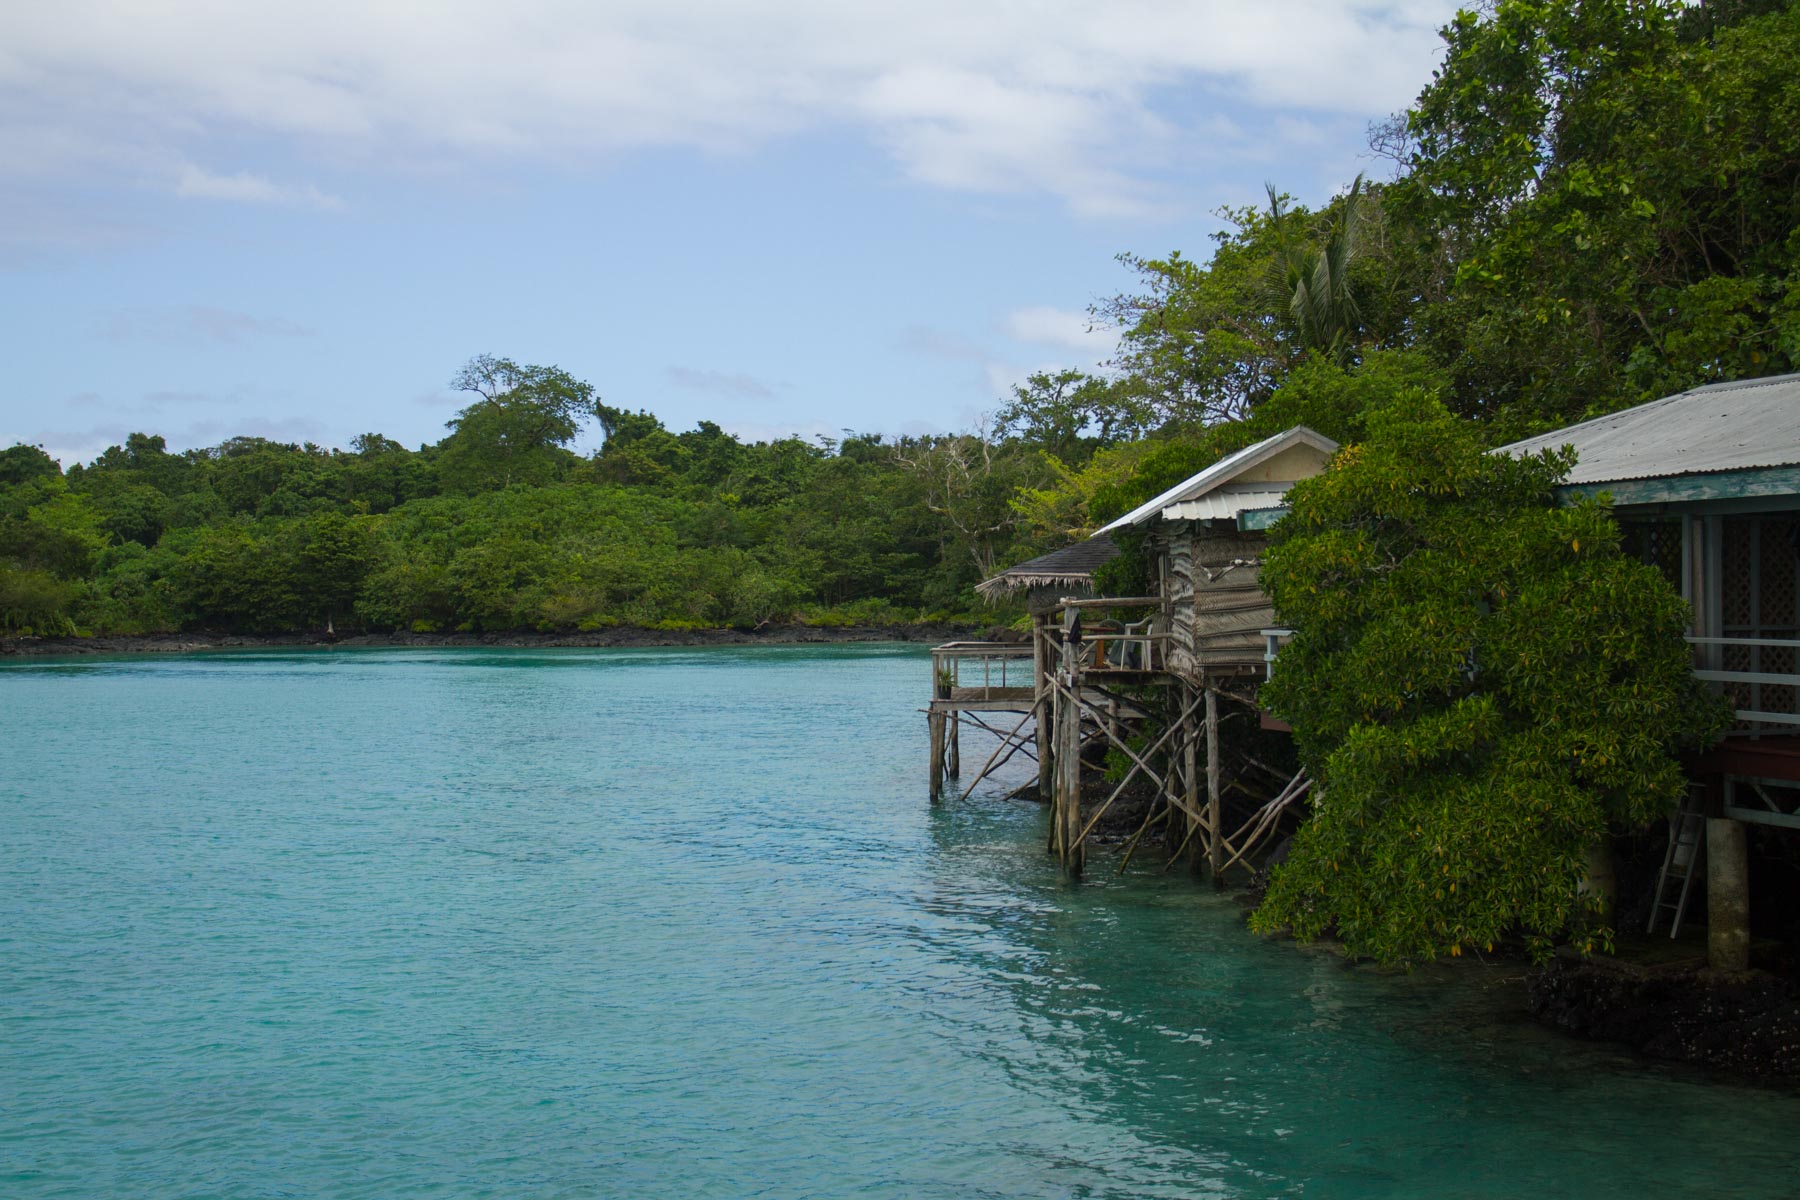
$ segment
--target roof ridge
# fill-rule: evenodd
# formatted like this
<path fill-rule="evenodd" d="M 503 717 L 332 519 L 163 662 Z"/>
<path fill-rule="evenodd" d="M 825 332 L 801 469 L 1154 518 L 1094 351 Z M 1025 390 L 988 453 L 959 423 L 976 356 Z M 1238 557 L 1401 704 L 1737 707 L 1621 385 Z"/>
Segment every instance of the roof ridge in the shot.
<path fill-rule="evenodd" d="M 1220 475 L 1226 481 L 1234 477 L 1227 469 L 1243 471 L 1263 460 L 1255 457 L 1263 452 L 1273 453 L 1281 443 L 1311 439 L 1322 450 L 1329 446 L 1328 454 L 1335 453 L 1338 443 L 1304 424 L 1297 424 L 1223 456 L 1213 463 L 1110 522 L 1099 531 L 1106 532 L 1128 525 L 1134 525 L 1158 513 L 1167 506 L 1196 499 L 1198 495 L 1182 495 L 1207 476 Z M 1205 495 L 1221 484 L 1213 481 L 1197 494 Z"/>
<path fill-rule="evenodd" d="M 1701 385 L 1690 389 L 1680 395 L 1707 393 L 1731 390 L 1739 390 L 1790 382 L 1800 381 L 1800 372 L 1791 372 L 1778 375 L 1755 377 L 1748 379 L 1725 381 Z"/>

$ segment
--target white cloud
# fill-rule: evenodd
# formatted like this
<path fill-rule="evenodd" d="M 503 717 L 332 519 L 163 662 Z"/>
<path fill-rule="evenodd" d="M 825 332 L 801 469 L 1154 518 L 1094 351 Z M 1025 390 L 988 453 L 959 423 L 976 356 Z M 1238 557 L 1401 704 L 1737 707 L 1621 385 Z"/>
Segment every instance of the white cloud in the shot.
<path fill-rule="evenodd" d="M 1090 357 L 1095 364 L 1111 357 L 1118 343 L 1118 332 L 1114 327 L 1097 325 L 1089 313 L 1065 310 L 1047 306 L 1034 306 L 1016 310 L 1008 315 L 1005 321 L 1006 333 L 1018 341 L 1067 349 Z"/>
<path fill-rule="evenodd" d="M 101 337 L 111 341 L 145 340 L 175 344 L 209 343 L 238 344 L 261 337 L 293 338 L 314 336 L 315 330 L 281 318 L 267 318 L 232 310 L 206 306 L 190 306 L 181 308 L 116 311 L 105 314 L 96 331 Z"/>
<path fill-rule="evenodd" d="M 687 390 L 752 399 L 772 399 L 775 395 L 775 389 L 761 380 L 743 372 L 729 373 L 671 365 L 665 373 L 672 384 Z"/>
<path fill-rule="evenodd" d="M 905 329 L 898 340 L 898 347 L 907 353 L 956 361 L 983 361 L 987 356 L 988 350 L 958 333 L 922 325 L 914 325 Z"/>
<path fill-rule="evenodd" d="M 240 172 L 229 175 L 214 174 L 192 164 L 186 164 L 180 169 L 173 188 L 176 195 L 243 202 L 301 205 L 326 210 L 342 209 L 342 202 L 310 185 L 279 185 L 259 174 Z"/>
<path fill-rule="evenodd" d="M 64 0 L 0 10 L 0 161 L 18 178 L 46 172 L 163 172 L 173 191 L 193 197 L 332 208 L 339 201 L 310 183 L 285 183 L 237 157 L 245 145 L 294 153 L 335 170 L 379 169 L 393 162 L 481 166 L 497 156 L 581 165 L 645 146 L 739 153 L 791 134 L 852 131 L 886 148 L 904 175 L 926 185 L 969 191 L 1051 194 L 1086 214 L 1159 212 L 1170 203 L 1157 176 L 1204 150 L 1225 109 L 1374 117 L 1403 106 L 1429 71 L 1450 0 L 1269 0 L 1252 6 L 1237 0 L 1051 0 L 1027 6 L 947 0 L 787 0 L 783 4 L 690 0 L 616 0 L 603 6 L 532 0 L 497 5 L 480 0 L 328 0 L 285 6 L 210 3 L 203 0 Z"/>

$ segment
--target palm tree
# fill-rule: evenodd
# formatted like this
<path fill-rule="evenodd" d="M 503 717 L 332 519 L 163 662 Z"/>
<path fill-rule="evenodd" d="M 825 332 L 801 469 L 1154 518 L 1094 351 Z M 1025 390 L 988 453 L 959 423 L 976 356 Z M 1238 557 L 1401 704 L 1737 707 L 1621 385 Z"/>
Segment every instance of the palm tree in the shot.
<path fill-rule="evenodd" d="M 1351 290 L 1350 269 L 1356 254 L 1362 202 L 1365 196 L 1363 175 L 1358 174 L 1321 242 L 1295 239 L 1281 198 L 1272 185 L 1267 185 L 1276 247 L 1271 283 L 1275 307 L 1284 309 L 1293 339 L 1300 348 L 1321 354 L 1340 366 L 1349 365 L 1355 357 L 1355 338 L 1361 319 Z"/>

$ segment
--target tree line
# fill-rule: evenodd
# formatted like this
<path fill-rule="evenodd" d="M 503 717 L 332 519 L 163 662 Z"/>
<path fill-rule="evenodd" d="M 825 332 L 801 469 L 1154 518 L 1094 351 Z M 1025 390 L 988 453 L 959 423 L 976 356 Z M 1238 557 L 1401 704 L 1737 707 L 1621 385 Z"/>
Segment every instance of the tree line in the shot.
<path fill-rule="evenodd" d="M 473 396 L 438 443 L 410 449 L 381 434 L 363 434 L 346 451 L 242 437 L 205 449 L 171 453 L 162 437 L 141 433 L 66 472 L 39 448 L 20 445 L 0 453 L 0 633 L 141 634 L 194 628 L 254 633 L 323 629 L 432 632 L 596 629 L 621 623 L 657 628 L 752 626 L 778 619 L 837 624 L 971 617 L 973 585 L 1026 534 L 1008 499 L 1019 485 L 1048 477 L 1035 449 L 967 435 L 895 438 L 871 435 L 745 443 L 711 422 L 674 434 L 650 413 L 612 408 L 567 372 L 484 355 L 470 361 L 452 381 Z M 567 448 L 585 423 L 603 428 L 604 449 L 589 458 Z"/>

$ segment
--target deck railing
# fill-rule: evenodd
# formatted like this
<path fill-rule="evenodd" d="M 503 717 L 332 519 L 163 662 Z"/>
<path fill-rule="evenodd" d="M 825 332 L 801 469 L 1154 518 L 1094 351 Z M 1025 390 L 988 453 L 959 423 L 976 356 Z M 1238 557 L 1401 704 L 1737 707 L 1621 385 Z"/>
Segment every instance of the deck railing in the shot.
<path fill-rule="evenodd" d="M 1800 640 L 1786 638 L 1727 637 L 1690 637 L 1686 640 L 1696 648 L 1696 677 L 1719 686 L 1735 707 L 1738 724 L 1752 729 L 1762 725 L 1800 726 L 1800 672 Z M 1788 668 L 1768 670 L 1764 667 Z"/>
<path fill-rule="evenodd" d="M 1763 725 L 1800 727 L 1800 674 L 1793 670 L 1763 670 L 1765 656 L 1779 659 L 1778 666 L 1800 667 L 1800 639 L 1729 637 L 1689 637 L 1685 639 L 1695 648 L 1696 678 L 1714 684 L 1733 702 L 1737 724 L 1750 729 Z M 1293 634 L 1291 629 L 1266 629 L 1261 631 L 1266 641 L 1265 661 L 1271 671 L 1282 644 Z M 1747 669 L 1726 669 L 1727 658 L 1741 661 Z"/>
<path fill-rule="evenodd" d="M 1033 649 L 1030 643 L 952 642 L 935 647 L 931 653 L 935 698 L 948 699 L 958 693 L 974 693 L 964 698 L 1001 699 L 1006 692 L 1035 688 Z"/>
<path fill-rule="evenodd" d="M 1075 610 L 1080 614 L 1113 609 L 1155 609 L 1159 611 L 1136 621 L 1106 620 L 1084 622 L 1079 650 L 1079 663 L 1083 670 L 1156 672 L 1164 668 L 1164 644 L 1170 639 L 1166 631 L 1155 631 L 1154 626 L 1166 603 L 1160 596 L 1128 597 L 1065 598 L 1060 607 Z"/>

